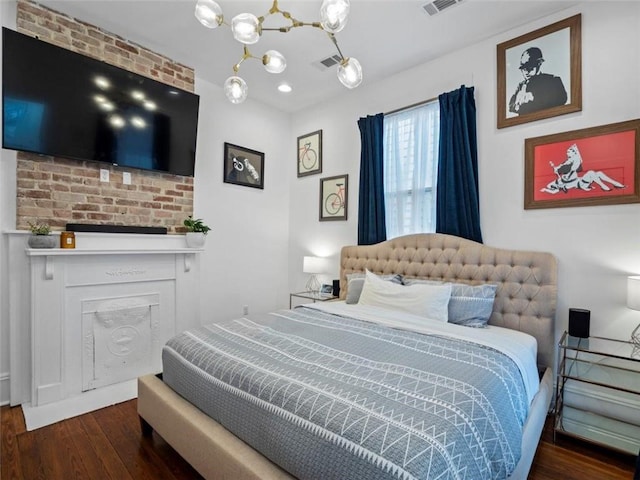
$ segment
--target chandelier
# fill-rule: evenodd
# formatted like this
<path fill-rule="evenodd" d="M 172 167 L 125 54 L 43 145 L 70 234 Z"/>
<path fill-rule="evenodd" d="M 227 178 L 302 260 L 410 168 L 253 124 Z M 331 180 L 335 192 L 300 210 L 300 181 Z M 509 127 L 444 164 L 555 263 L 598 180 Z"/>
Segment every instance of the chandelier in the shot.
<path fill-rule="evenodd" d="M 357 59 L 343 56 L 334 34 L 343 29 L 346 24 L 350 6 L 349 0 L 323 0 L 320 10 L 320 21 L 311 23 L 299 21 L 288 12 L 279 10 L 278 0 L 274 0 L 270 9 L 266 14 L 259 17 L 249 13 L 242 13 L 233 17 L 230 25 L 225 22 L 221 8 L 215 0 L 198 0 L 195 9 L 195 16 L 205 27 L 213 29 L 224 24 L 230 26 L 234 37 L 237 41 L 243 44 L 243 53 L 240 59 L 233 67 L 234 74 L 225 81 L 224 86 L 225 95 L 234 104 L 241 103 L 247 98 L 248 92 L 247 84 L 238 74 L 241 64 L 249 58 L 261 60 L 267 72 L 274 73 L 282 73 L 286 67 L 286 59 L 281 53 L 275 50 L 268 50 L 260 57 L 256 57 L 250 53 L 248 46 L 258 42 L 263 32 L 268 31 L 288 32 L 293 28 L 308 26 L 320 29 L 326 33 L 338 51 L 340 61 L 337 71 L 338 78 L 342 84 L 348 88 L 356 88 L 362 81 L 362 68 Z M 263 26 L 265 18 L 274 14 L 279 14 L 290 23 L 276 28 L 267 28 Z"/>

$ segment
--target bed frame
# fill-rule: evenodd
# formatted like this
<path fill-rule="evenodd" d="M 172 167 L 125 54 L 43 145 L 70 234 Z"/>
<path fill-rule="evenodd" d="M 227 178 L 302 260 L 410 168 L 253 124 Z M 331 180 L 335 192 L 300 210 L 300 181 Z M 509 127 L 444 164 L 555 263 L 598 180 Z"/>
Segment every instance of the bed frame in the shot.
<path fill-rule="evenodd" d="M 498 285 L 494 307 L 489 323 L 531 334 L 538 340 L 538 364 L 541 375 L 541 386 L 533 401 L 530 413 L 524 427 L 522 457 L 510 479 L 526 479 L 533 460 L 552 397 L 553 386 L 554 338 L 554 322 L 557 297 L 557 266 L 555 258 L 550 253 L 517 251 L 488 247 L 475 242 L 444 234 L 418 234 L 393 239 L 376 245 L 343 247 L 341 254 L 341 299 L 346 298 L 347 275 L 367 269 L 378 274 L 399 273 L 406 277 L 430 279 L 472 284 L 493 283 Z M 203 476 L 208 479 L 290 479 L 294 478 L 174 392 L 156 376 L 150 375 L 138 379 L 138 411 L 144 435 L 150 435 L 153 429 L 161 436 Z"/>

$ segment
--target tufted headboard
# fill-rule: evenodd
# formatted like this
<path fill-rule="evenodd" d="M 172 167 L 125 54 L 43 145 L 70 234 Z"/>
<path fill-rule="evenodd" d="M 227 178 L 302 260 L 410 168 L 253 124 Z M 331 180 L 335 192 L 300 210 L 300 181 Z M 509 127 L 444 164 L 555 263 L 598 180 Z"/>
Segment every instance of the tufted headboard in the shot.
<path fill-rule="evenodd" d="M 489 247 L 482 244 L 450 235 L 440 234 L 417 234 L 396 238 L 371 246 L 345 246 L 341 250 L 340 298 L 345 300 L 347 291 L 346 274 L 367 270 L 379 274 L 399 273 L 406 277 L 428 279 L 471 284 L 493 283 L 498 285 L 493 310 L 489 324 L 522 331 L 534 336 L 538 342 L 538 363 L 540 367 L 554 367 L 554 323 L 557 298 L 557 265 L 555 257 L 549 253 L 508 250 Z"/>

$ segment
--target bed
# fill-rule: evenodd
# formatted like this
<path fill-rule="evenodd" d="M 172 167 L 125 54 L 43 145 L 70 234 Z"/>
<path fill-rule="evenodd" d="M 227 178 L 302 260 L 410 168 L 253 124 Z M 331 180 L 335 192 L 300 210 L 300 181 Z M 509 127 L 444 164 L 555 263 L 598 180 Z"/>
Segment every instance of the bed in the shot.
<path fill-rule="evenodd" d="M 168 343 L 163 354 L 164 378 L 151 375 L 138 379 L 138 410 L 144 435 L 155 430 L 206 478 L 278 479 L 301 478 L 444 478 L 448 476 L 523 479 L 527 477 L 551 401 L 557 266 L 552 254 L 496 249 L 450 235 L 424 234 L 397 238 L 371 246 L 351 246 L 341 249 L 341 301 L 270 313 L 271 324 L 249 318 L 213 324 L 184 334 Z M 381 395 L 381 386 L 394 391 L 394 400 L 412 398 L 413 410 L 434 373 L 422 370 L 421 363 L 403 364 L 406 354 L 402 353 L 402 373 L 391 363 L 368 353 L 382 354 L 382 347 L 357 344 L 361 350 L 344 353 L 343 347 L 357 337 L 388 344 L 401 344 L 403 349 L 431 354 L 429 365 L 439 356 L 449 365 L 459 362 L 472 378 L 487 370 L 494 393 L 467 394 L 459 404 L 441 403 L 441 398 L 459 395 L 467 380 L 437 380 L 438 389 L 452 383 L 456 388 L 438 391 L 427 401 L 432 418 L 450 418 L 474 455 L 484 459 L 497 450 L 501 456 L 467 465 L 460 459 L 469 453 L 439 451 L 457 442 L 443 439 L 438 431 L 428 438 L 421 434 L 435 428 L 413 420 L 406 423 L 410 413 L 384 405 L 385 400 L 369 401 L 368 395 Z M 422 289 L 438 297 L 443 289 L 493 286 L 494 298 L 487 313 L 489 328 L 473 328 L 442 322 L 407 327 L 405 321 L 419 321 L 421 317 L 405 310 L 402 316 L 371 302 L 371 291 L 383 281 L 388 289 Z M 313 395 L 279 383 L 286 374 L 298 380 L 310 370 L 342 380 L 356 378 L 347 395 L 344 385 L 323 384 L 325 379 L 304 380 Z M 483 405 L 470 407 L 472 412 L 484 411 L 479 428 L 461 423 L 463 404 L 475 395 Z M 498 417 L 505 417 L 492 404 L 508 403 L 518 419 L 505 426 L 494 426 Z M 317 331 L 333 330 L 339 344 L 327 353 L 316 338 Z M 486 346 L 484 338 L 500 333 L 508 337 L 507 354 Z M 260 386 L 234 397 L 232 389 L 260 373 Z M 294 364 L 268 372 L 266 365 L 278 356 L 294 358 Z M 225 360 L 204 357 L 205 336 L 208 349 L 218 351 L 227 342 Z M 364 274 L 366 285 L 359 301 L 353 302 L 355 279 Z M 393 427 L 376 424 L 379 412 L 392 409 Z M 318 425 L 298 415 L 300 405 L 313 404 L 309 416 L 322 419 Z M 263 406 L 260 397 L 265 391 L 274 398 L 283 392 L 277 406 Z M 205 379 L 219 382 L 217 392 L 200 390 Z M 339 391 L 343 402 L 327 401 L 323 395 Z M 462 352 L 454 353 L 452 337 L 460 337 Z M 343 437 L 328 429 L 330 424 L 340 424 Z M 294 431 L 282 426 L 282 419 L 301 428 Z M 334 448 L 338 445 L 351 452 L 356 461 Z M 479 430 L 498 432 L 477 440 Z M 244 338 L 254 346 L 247 350 L 236 338 Z M 380 453 L 391 452 L 391 458 L 403 457 L 403 461 L 390 461 Z M 372 436 L 374 431 L 388 432 L 381 441 Z M 364 317 L 350 317 L 351 308 L 357 308 Z M 391 279 L 398 274 L 405 285 L 395 285 Z M 367 409 L 367 416 L 355 417 L 355 413 Z M 353 441 L 353 428 L 363 444 Z M 446 463 L 456 459 L 456 472 Z M 403 429 L 411 427 L 411 443 Z M 297 457 L 282 459 L 299 449 Z M 248 445 L 255 444 L 267 457 Z M 335 351 L 348 357 L 336 359 Z M 259 372 L 246 370 L 248 363 Z M 518 393 L 506 395 L 501 388 Z M 182 362 L 189 356 L 195 363 Z M 222 372 L 216 381 L 216 368 Z"/>

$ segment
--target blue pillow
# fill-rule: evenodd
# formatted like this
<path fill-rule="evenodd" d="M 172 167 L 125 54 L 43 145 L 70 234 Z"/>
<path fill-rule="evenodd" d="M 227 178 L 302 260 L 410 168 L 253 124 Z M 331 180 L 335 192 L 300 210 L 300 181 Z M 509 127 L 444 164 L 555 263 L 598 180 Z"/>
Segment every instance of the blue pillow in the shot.
<path fill-rule="evenodd" d="M 451 323 L 471 327 L 481 328 L 486 326 L 491 316 L 497 288 L 497 285 L 491 284 L 471 285 L 456 283 L 452 283 L 452 290 L 448 308 L 449 315 L 448 320 Z M 407 285 L 424 283 L 431 284 L 442 284 L 443 282 L 429 280 L 413 279 L 404 279 L 404 284 Z"/>

